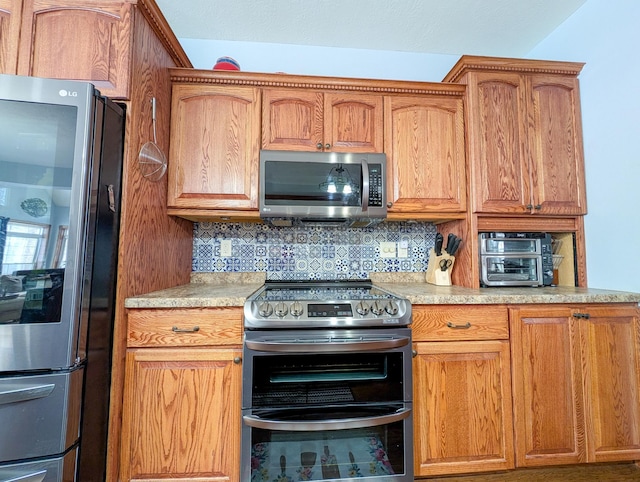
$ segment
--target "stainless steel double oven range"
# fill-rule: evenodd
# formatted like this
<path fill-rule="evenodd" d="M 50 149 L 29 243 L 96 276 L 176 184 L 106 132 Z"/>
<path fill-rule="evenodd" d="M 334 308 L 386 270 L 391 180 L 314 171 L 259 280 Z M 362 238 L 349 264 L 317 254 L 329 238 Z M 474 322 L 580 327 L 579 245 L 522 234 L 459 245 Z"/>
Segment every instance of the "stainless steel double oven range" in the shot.
<path fill-rule="evenodd" d="M 412 380 L 411 375 L 412 352 L 410 327 L 412 307 L 408 301 L 373 285 L 369 280 L 359 281 L 330 281 L 268 282 L 247 299 L 244 309 L 245 339 L 243 353 L 242 436 L 241 481 L 346 481 L 363 479 L 372 482 L 413 482 Z"/>

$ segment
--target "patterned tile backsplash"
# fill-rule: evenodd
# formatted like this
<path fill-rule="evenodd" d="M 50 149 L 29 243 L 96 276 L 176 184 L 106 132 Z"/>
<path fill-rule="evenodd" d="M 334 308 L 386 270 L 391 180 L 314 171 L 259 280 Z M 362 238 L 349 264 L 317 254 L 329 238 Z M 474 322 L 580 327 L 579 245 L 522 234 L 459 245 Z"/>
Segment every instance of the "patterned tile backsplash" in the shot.
<path fill-rule="evenodd" d="M 197 272 L 265 272 L 267 280 L 332 279 L 367 279 L 370 272 L 426 272 L 429 250 L 434 246 L 436 229 L 432 223 L 400 222 L 386 222 L 367 228 L 318 227 L 310 226 L 277 228 L 262 224 L 246 223 L 216 223 L 203 222 L 194 224 L 192 271 Z M 383 257 L 380 243 L 395 243 L 394 248 L 406 245 L 406 257 Z M 230 242 L 230 256 L 221 251 L 224 239 L 227 248 Z"/>

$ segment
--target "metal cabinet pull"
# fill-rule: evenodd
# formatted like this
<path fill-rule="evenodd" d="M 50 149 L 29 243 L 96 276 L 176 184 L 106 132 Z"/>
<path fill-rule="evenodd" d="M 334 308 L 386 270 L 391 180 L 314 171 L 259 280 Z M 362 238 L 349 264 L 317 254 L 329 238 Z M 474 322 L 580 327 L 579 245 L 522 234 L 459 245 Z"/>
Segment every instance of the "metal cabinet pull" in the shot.
<path fill-rule="evenodd" d="M 237 364 L 241 364 L 242 360 L 242 358 L 240 357 L 236 357 L 233 359 L 233 363 L 239 365 Z"/>
<path fill-rule="evenodd" d="M 461 325 L 453 324 L 452 322 L 448 322 L 446 326 L 452 329 L 468 329 L 471 327 L 471 323 L 469 322 L 465 323 L 467 324 Z"/>
<path fill-rule="evenodd" d="M 590 318 L 590 314 L 588 313 L 575 313 L 572 315 L 574 318 L 581 319 L 588 319 Z"/>
<path fill-rule="evenodd" d="M 318 142 L 316 145 L 316 148 L 319 150 L 321 150 L 323 146 L 322 147 L 322 143 Z"/>
<path fill-rule="evenodd" d="M 200 326 L 195 326 L 191 328 L 178 328 L 177 326 L 173 326 L 171 330 L 175 333 L 191 333 L 198 332 L 200 328 L 198 327 Z"/>

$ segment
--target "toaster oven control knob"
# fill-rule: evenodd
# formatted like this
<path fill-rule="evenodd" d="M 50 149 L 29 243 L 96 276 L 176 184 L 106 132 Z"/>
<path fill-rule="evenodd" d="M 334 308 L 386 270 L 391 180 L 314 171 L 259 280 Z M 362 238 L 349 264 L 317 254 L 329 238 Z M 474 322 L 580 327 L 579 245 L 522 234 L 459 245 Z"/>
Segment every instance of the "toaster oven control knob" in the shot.
<path fill-rule="evenodd" d="M 260 316 L 267 318 L 273 314 L 273 308 L 269 302 L 263 302 L 259 304 L 258 308 L 258 312 Z"/>
<path fill-rule="evenodd" d="M 359 315 L 364 316 L 368 314 L 369 312 L 369 308 L 368 304 L 363 301 L 360 301 L 356 306 L 356 311 Z"/>
<path fill-rule="evenodd" d="M 290 309 L 290 313 L 294 316 L 297 317 L 302 315 L 303 313 L 303 306 L 301 302 L 296 301 L 291 305 Z"/>
<path fill-rule="evenodd" d="M 278 302 L 275 306 L 274 310 L 276 315 L 281 318 L 287 315 L 288 311 L 287 305 L 283 302 Z"/>
<path fill-rule="evenodd" d="M 385 310 L 385 309 L 381 302 L 377 300 L 375 300 L 371 306 L 371 310 L 374 314 L 378 316 L 382 314 Z"/>
<path fill-rule="evenodd" d="M 399 310 L 397 305 L 394 300 L 389 300 L 385 307 L 385 311 L 390 315 L 393 316 L 397 315 L 397 314 Z"/>

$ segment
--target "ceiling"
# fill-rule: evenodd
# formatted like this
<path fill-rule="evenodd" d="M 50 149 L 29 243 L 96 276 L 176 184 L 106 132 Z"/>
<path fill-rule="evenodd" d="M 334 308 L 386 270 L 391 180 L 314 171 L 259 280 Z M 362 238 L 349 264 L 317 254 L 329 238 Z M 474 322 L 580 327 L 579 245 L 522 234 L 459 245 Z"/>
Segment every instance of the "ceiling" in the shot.
<path fill-rule="evenodd" d="M 179 0 L 155 0 L 177 37 L 181 38 L 270 43 L 458 55 L 524 56 L 588 0 Z"/>

